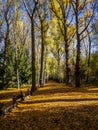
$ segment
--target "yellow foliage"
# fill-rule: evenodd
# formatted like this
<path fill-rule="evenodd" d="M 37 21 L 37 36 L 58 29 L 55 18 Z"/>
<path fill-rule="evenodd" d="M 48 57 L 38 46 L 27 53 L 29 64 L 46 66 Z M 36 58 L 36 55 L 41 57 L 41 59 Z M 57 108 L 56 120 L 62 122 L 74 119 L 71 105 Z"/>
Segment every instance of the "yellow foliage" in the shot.
<path fill-rule="evenodd" d="M 24 21 L 17 21 L 16 23 L 16 27 L 18 30 L 22 29 L 23 30 L 24 23 L 22 22 Z"/>
<path fill-rule="evenodd" d="M 92 2 L 92 0 L 87 0 L 86 3 L 87 4 L 93 3 Z"/>
<path fill-rule="evenodd" d="M 68 32 L 68 39 L 74 34 L 75 30 L 75 26 L 73 24 L 71 27 L 70 25 L 70 29 L 69 27 L 67 34 Z M 73 40 L 74 40 L 74 39 L 73 38 Z"/>
<path fill-rule="evenodd" d="M 89 18 L 90 17 L 92 16 L 91 10 L 89 9 L 87 9 L 84 15 Z"/>
<path fill-rule="evenodd" d="M 56 16 L 60 18 L 61 20 L 62 18 L 62 12 L 60 8 L 60 6 L 57 0 L 52 0 L 54 1 L 50 0 L 49 8 L 52 10 L 54 16 Z"/>

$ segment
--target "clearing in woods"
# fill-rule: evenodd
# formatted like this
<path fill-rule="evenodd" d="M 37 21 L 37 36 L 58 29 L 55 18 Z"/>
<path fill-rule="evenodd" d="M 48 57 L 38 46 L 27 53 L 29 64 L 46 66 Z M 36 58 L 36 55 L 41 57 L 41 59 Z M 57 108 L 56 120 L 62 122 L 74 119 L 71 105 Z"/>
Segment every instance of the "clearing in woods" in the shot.
<path fill-rule="evenodd" d="M 77 89 L 72 87 L 68 87 L 63 84 L 61 84 L 57 83 L 52 81 L 47 83 L 44 87 L 38 89 L 38 91 L 32 96 L 29 99 L 18 104 L 18 107 L 14 108 L 11 112 L 6 113 L 5 117 L 0 117 L 0 130 L 98 130 L 98 88 L 93 86 L 87 87 L 82 87 Z M 2 94 L 1 92 L 0 95 Z"/>

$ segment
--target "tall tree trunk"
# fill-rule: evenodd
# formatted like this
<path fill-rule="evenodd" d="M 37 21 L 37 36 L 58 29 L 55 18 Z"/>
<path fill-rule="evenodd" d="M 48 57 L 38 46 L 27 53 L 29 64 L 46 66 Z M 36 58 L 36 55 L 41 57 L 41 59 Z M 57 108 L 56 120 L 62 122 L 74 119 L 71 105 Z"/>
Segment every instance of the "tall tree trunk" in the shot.
<path fill-rule="evenodd" d="M 17 84 L 17 88 L 20 89 L 20 83 L 19 70 L 19 59 L 17 46 L 15 32 L 14 35 L 14 40 L 16 48 L 16 55 L 15 53 L 16 57 L 15 55 L 16 59 L 16 74 Z M 14 25 L 14 33 L 15 31 L 15 23 Z"/>
<path fill-rule="evenodd" d="M 40 74 L 40 86 L 43 86 L 43 82 L 44 72 L 44 38 L 43 25 L 41 23 L 41 37 L 42 41 L 41 46 L 41 61 Z"/>
<path fill-rule="evenodd" d="M 4 54 L 4 70 L 3 81 L 3 85 L 6 85 L 6 69 L 7 65 L 6 58 L 7 46 L 7 41 L 8 41 L 6 36 L 5 41 Z"/>
<path fill-rule="evenodd" d="M 60 49 L 58 47 L 58 54 L 57 67 L 57 79 L 59 82 L 60 78 Z"/>
<path fill-rule="evenodd" d="M 46 66 L 47 62 L 47 45 L 45 45 L 44 48 L 45 57 L 44 58 L 44 72 L 43 81 L 43 85 L 44 83 L 45 85 L 47 78 Z"/>
<path fill-rule="evenodd" d="M 69 55 L 68 46 L 67 43 L 65 48 L 66 56 L 66 83 L 68 86 L 69 82 L 69 69 L 70 71 L 69 66 Z"/>
<path fill-rule="evenodd" d="M 44 62 L 44 69 L 43 80 L 43 84 L 45 84 L 46 80 L 46 59 Z"/>
<path fill-rule="evenodd" d="M 3 84 L 6 85 L 7 83 L 7 54 L 9 42 L 9 26 L 8 19 L 6 17 L 8 16 L 5 16 L 6 24 L 7 28 L 6 33 L 5 41 L 4 54 L 4 68 L 5 66 L 4 71 Z"/>
<path fill-rule="evenodd" d="M 79 2 L 80 1 L 76 0 L 76 29 L 77 43 L 77 49 L 76 60 L 75 73 L 75 85 L 76 87 L 80 87 L 80 39 L 79 30 L 79 26 L 78 21 L 79 23 L 78 14 L 78 10 Z"/>
<path fill-rule="evenodd" d="M 39 45 L 37 45 L 37 82 L 39 86 L 39 52 L 38 51 Z"/>
<path fill-rule="evenodd" d="M 34 5 L 35 4 L 31 12 L 31 8 L 30 7 L 29 9 L 25 1 L 26 0 L 22 0 L 24 4 L 26 11 L 31 21 L 31 54 L 32 68 L 32 83 L 31 94 L 36 91 L 36 73 L 35 60 L 35 38 L 34 25 L 34 15 L 37 8 L 38 0 L 34 1 Z"/>
<path fill-rule="evenodd" d="M 16 14 L 16 4 L 15 7 L 15 20 L 13 26 L 14 31 L 13 29 L 14 35 L 14 40 L 16 47 L 16 57 L 15 55 L 16 59 L 16 74 L 17 84 L 17 88 L 20 89 L 20 83 L 19 70 L 19 59 L 17 46 L 16 39 L 16 23 L 17 19 Z"/>
<path fill-rule="evenodd" d="M 90 81 L 89 80 L 89 75 L 90 63 L 91 50 L 91 40 L 90 35 L 87 29 L 87 33 L 89 41 L 89 50 L 88 54 L 89 52 L 88 59 L 88 66 L 87 77 L 86 82 Z"/>
<path fill-rule="evenodd" d="M 48 49 L 46 44 L 45 47 L 45 59 L 44 64 L 45 62 L 44 73 L 44 84 L 48 81 L 48 77 L 47 68 L 47 62 L 48 58 L 47 60 L 48 53 Z"/>
<path fill-rule="evenodd" d="M 31 58 L 32 64 L 32 82 L 31 95 L 33 91 L 34 93 L 36 90 L 36 74 L 35 61 L 35 41 L 34 28 L 34 20 L 35 19 L 31 18 L 31 56 L 32 60 Z"/>
<path fill-rule="evenodd" d="M 19 74 L 19 61 L 18 63 L 19 60 L 17 47 L 17 43 L 16 46 L 16 67 L 17 79 L 17 83 L 18 89 L 20 89 L 20 85 Z"/>
<path fill-rule="evenodd" d="M 64 27 L 64 31 L 65 31 L 64 41 L 65 41 L 65 59 L 66 59 L 66 75 L 65 75 L 65 78 L 66 80 L 65 81 L 66 81 L 66 85 L 68 85 L 69 84 L 69 70 L 71 70 L 69 69 L 69 45 L 68 45 L 68 41 L 67 41 L 67 30 L 66 27 Z M 66 26 L 66 25 L 65 25 Z"/>

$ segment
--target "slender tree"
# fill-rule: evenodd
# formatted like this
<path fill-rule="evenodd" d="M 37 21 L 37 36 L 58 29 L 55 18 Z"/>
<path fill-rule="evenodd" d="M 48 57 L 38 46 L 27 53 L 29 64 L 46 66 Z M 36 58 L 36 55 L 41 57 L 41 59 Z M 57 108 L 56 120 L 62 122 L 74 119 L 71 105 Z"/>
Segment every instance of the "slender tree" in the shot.
<path fill-rule="evenodd" d="M 34 0 L 32 4 L 34 5 L 32 10 L 30 13 L 30 7 L 29 9 L 28 5 L 25 0 L 23 0 L 24 5 L 26 9 L 28 15 L 30 19 L 31 25 L 31 51 L 32 55 L 31 53 L 32 57 L 32 82 L 31 95 L 32 93 L 32 92 L 36 91 L 36 74 L 35 61 L 35 39 L 34 26 L 34 15 L 37 8 L 38 1 L 36 0 L 35 2 Z"/>
<path fill-rule="evenodd" d="M 48 29 L 48 24 L 46 20 L 47 14 L 47 9 L 45 7 L 47 3 L 47 1 L 46 0 L 41 3 L 39 2 L 38 10 L 38 14 L 40 23 L 41 37 L 41 60 L 40 75 L 40 82 L 39 80 L 40 86 L 42 86 L 44 85 L 44 76 L 45 62 L 45 34 Z"/>
<path fill-rule="evenodd" d="M 14 36 L 14 41 L 16 49 L 15 51 L 16 53 L 16 72 L 17 86 L 19 90 L 20 88 L 20 83 L 19 70 L 19 57 L 17 43 L 17 27 L 16 27 L 18 19 L 19 19 L 18 14 L 20 12 L 17 13 L 18 6 L 19 2 L 18 4 L 16 0 L 14 2 L 14 10 L 15 8 L 14 17 L 13 30 L 14 34 L 13 32 Z"/>

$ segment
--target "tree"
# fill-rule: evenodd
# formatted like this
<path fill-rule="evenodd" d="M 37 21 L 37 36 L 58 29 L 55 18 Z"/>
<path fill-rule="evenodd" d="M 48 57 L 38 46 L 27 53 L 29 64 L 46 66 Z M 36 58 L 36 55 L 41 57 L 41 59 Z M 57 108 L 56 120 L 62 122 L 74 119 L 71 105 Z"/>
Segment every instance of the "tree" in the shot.
<path fill-rule="evenodd" d="M 12 33 L 13 37 L 13 43 L 15 43 L 16 53 L 16 68 L 17 82 L 18 89 L 20 89 L 20 81 L 21 83 L 20 74 L 21 76 L 19 69 L 19 61 L 21 57 L 19 57 L 21 56 L 17 53 L 21 50 L 21 45 L 25 46 L 24 47 L 24 48 L 28 48 L 27 46 L 28 44 L 26 43 L 30 41 L 28 40 L 29 34 L 29 27 L 27 22 L 25 22 L 27 21 L 21 18 L 23 14 L 23 12 L 21 8 L 20 7 L 20 3 L 16 1 L 15 1 L 14 5 L 15 11 L 14 15 L 13 28 L 13 35 Z M 18 50 L 19 48 L 19 51 Z"/>
<path fill-rule="evenodd" d="M 11 0 L 7 1 L 2 1 L 2 5 L 0 2 L 1 6 L 0 5 L 1 9 L 0 7 L 1 11 L 1 18 L 3 22 L 1 22 L 2 26 L 0 33 L 1 31 L 2 33 L 2 42 L 3 40 L 2 45 L 3 43 L 5 44 L 3 45 L 2 46 L 3 52 L 3 58 L 2 56 L 3 60 L 3 64 L 4 70 L 3 72 L 4 72 L 2 76 L 4 76 L 2 78 L 3 84 L 4 86 L 8 86 L 7 85 L 9 81 L 8 82 L 7 69 L 7 65 L 9 58 L 9 49 L 11 45 L 10 38 L 10 34 L 11 24 L 13 20 L 13 13 L 12 12 L 14 7 L 13 6 L 13 1 L 9 1 Z"/>
<path fill-rule="evenodd" d="M 36 9 L 38 2 L 39 1 L 32 1 L 32 4 L 31 3 L 29 0 L 27 4 L 25 0 L 23 0 L 24 5 L 26 9 L 28 15 L 30 19 L 31 27 L 31 46 L 32 60 L 32 82 L 31 95 L 32 93 L 32 92 L 36 91 L 36 74 L 35 61 L 35 40 L 34 37 L 35 39 L 34 32 L 34 15 L 37 8 Z M 31 5 L 32 6 L 33 5 L 34 8 L 32 9 Z"/>
<path fill-rule="evenodd" d="M 40 82 L 39 80 L 40 86 L 42 86 L 44 85 L 44 76 L 45 62 L 45 34 L 48 29 L 48 24 L 46 20 L 47 16 L 47 11 L 46 7 L 47 1 L 46 0 L 42 2 L 39 2 L 38 10 L 38 14 L 40 23 L 41 37 L 41 60 L 40 75 Z"/>
<path fill-rule="evenodd" d="M 65 62 L 66 66 L 65 75 L 65 80 L 66 84 L 69 84 L 70 74 L 69 59 L 69 50 L 71 36 L 73 39 L 74 34 L 74 30 L 73 29 L 70 36 L 68 36 L 69 34 L 69 32 L 73 18 L 73 16 L 71 10 L 71 6 L 70 1 L 62 0 L 57 0 L 53 1 L 51 0 L 50 3 L 50 8 L 51 10 L 54 14 L 58 21 L 59 26 L 61 33 L 63 36 L 64 41 L 65 55 Z M 70 15 L 72 15 L 72 17 L 70 20 Z"/>
<path fill-rule="evenodd" d="M 80 87 L 80 61 L 81 45 L 81 37 L 84 32 L 85 32 L 89 25 L 93 17 L 95 7 L 96 3 L 96 0 L 94 1 L 90 0 L 90 1 L 83 0 L 82 2 L 79 0 L 71 0 L 71 1 L 75 15 L 76 32 L 77 42 L 77 51 L 76 58 L 75 73 L 75 85 L 76 87 Z M 84 25 L 84 28 L 82 27 L 83 26 L 83 18 L 86 19 L 87 22 L 85 27 Z M 82 24 L 82 26 L 80 25 Z"/>
<path fill-rule="evenodd" d="M 30 82 L 30 78 L 32 73 L 31 72 L 31 63 L 29 57 L 25 48 L 24 49 L 24 45 L 20 45 L 20 49 L 18 50 L 19 52 L 18 51 L 19 55 L 19 62 L 18 60 L 19 66 L 19 72 L 20 82 L 21 84 L 25 83 L 29 83 Z"/>
<path fill-rule="evenodd" d="M 56 72 L 55 76 L 56 74 L 55 79 L 58 81 L 60 81 L 61 77 L 61 70 L 60 72 L 61 68 L 61 63 L 62 55 L 64 54 L 63 41 L 63 35 L 62 37 L 60 30 L 59 32 L 59 27 L 57 19 L 53 19 L 51 23 L 50 22 L 51 26 L 51 31 L 52 31 L 51 35 L 52 33 L 51 40 L 51 50 L 50 50 L 52 54 L 56 60 Z"/>
<path fill-rule="evenodd" d="M 93 45 L 94 49 L 98 52 L 98 20 L 95 20 L 95 21 L 92 27 L 93 27 L 93 33 L 92 40 L 94 44 Z"/>
<path fill-rule="evenodd" d="M 17 79 L 17 87 L 18 87 L 18 89 L 20 89 L 19 64 L 18 61 L 19 61 L 18 46 L 17 44 L 19 41 L 17 41 L 17 31 L 18 31 L 18 26 L 17 26 L 17 23 L 20 17 L 20 8 L 19 7 L 20 6 L 20 3 L 17 2 L 16 0 L 14 1 L 14 21 L 13 21 L 13 38 L 14 40 L 13 41 L 15 43 L 15 52 L 16 52 L 16 55 L 15 56 L 16 56 L 15 62 L 16 61 L 16 79 Z M 20 32 L 20 31 L 18 33 Z M 19 10 L 18 9 L 19 9 Z"/>
<path fill-rule="evenodd" d="M 1 43 L 3 39 L 2 32 L 2 23 L 3 25 L 2 16 L 2 9 L 0 9 L 0 43 Z M 0 5 L 2 8 L 2 3 L 0 1 Z"/>
<path fill-rule="evenodd" d="M 91 67 L 90 65 L 91 71 L 91 78 L 92 76 L 91 80 L 96 83 L 97 80 L 98 82 L 98 53 L 96 52 L 92 54 L 91 57 Z"/>

